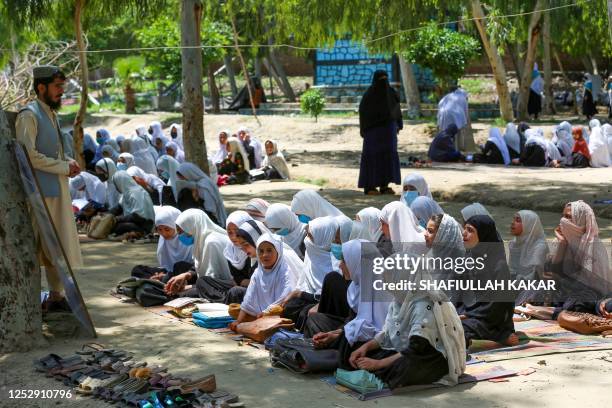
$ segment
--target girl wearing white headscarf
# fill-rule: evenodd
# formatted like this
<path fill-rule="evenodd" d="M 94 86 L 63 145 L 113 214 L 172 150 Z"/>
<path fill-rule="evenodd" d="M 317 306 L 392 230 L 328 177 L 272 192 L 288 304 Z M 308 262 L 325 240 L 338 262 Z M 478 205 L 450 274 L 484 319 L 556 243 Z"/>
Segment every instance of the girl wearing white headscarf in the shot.
<path fill-rule="evenodd" d="M 149 150 L 145 141 L 139 138 L 135 138 L 130 143 L 131 153 L 134 157 L 134 165 L 138 166 L 145 172 L 150 174 L 157 175 L 156 165 L 155 165 L 158 155 L 153 156 Z"/>
<path fill-rule="evenodd" d="M 259 140 L 251 135 L 249 129 L 245 127 L 241 127 L 237 132 L 239 140 L 241 141 L 245 148 L 245 152 L 250 147 L 253 151 L 253 158 L 254 160 L 252 168 L 261 168 L 264 155 L 264 151 L 262 145 Z"/>
<path fill-rule="evenodd" d="M 278 305 L 293 289 L 290 267 L 284 256 L 284 248 L 282 242 L 271 234 L 265 233 L 260 237 L 256 243 L 258 262 L 258 266 L 253 275 L 243 301 L 240 307 L 240 313 L 237 320 L 230 325 L 231 330 L 235 330 L 238 324 L 244 321 L 251 321 L 256 319 L 259 315 L 268 311 L 271 306 Z"/>
<path fill-rule="evenodd" d="M 172 141 L 173 141 L 178 144 L 178 145 L 182 150 L 183 148 L 184 150 L 182 125 L 176 123 L 172 123 L 170 127 L 170 133 Z"/>
<path fill-rule="evenodd" d="M 107 196 L 106 197 L 106 202 L 109 209 L 112 209 L 119 205 L 120 194 L 117 190 L 115 186 L 112 182 L 112 178 L 117 170 L 115 165 L 111 159 L 106 158 L 99 161 L 95 164 L 95 170 L 98 177 L 105 184 Z"/>
<path fill-rule="evenodd" d="M 182 233 L 185 237 L 187 242 L 193 237 L 193 251 L 195 270 L 196 276 L 208 276 L 222 280 L 231 280 L 232 278 L 224 253 L 225 247 L 231 243 L 225 230 L 214 223 L 203 210 L 196 209 L 188 209 L 181 214 L 176 221 L 177 226 L 181 229 Z M 183 276 L 183 279 L 189 278 L 190 282 L 195 277 L 193 273 L 191 277 Z"/>
<path fill-rule="evenodd" d="M 167 271 L 173 271 L 175 264 L 179 262 L 192 262 L 193 258 L 193 246 L 189 246 L 180 242 L 178 234 L 176 231 L 176 219 L 180 216 L 181 212 L 176 208 L 169 206 L 159 206 L 155 208 L 155 226 L 160 234 L 157 250 L 157 257 L 159 266 Z M 158 230 L 164 229 L 163 233 Z M 166 231 L 168 229 L 171 231 Z"/>
<path fill-rule="evenodd" d="M 228 152 L 227 149 L 227 141 L 231 134 L 229 130 L 224 130 L 219 132 L 218 138 L 219 140 L 219 148 L 212 159 L 215 165 L 218 165 L 224 161 L 227 157 Z"/>
<path fill-rule="evenodd" d="M 254 219 L 261 222 L 264 222 L 267 211 L 270 205 L 270 203 L 263 199 L 259 198 L 256 198 L 249 200 L 244 209 Z"/>
<path fill-rule="evenodd" d="M 164 149 L 161 154 L 166 154 L 171 156 L 176 159 L 179 163 L 183 163 L 185 160 L 185 154 L 184 152 L 179 146 L 176 142 L 172 141 L 165 143 Z"/>
<path fill-rule="evenodd" d="M 474 155 L 474 163 L 500 164 L 509 165 L 511 161 L 509 150 L 499 128 L 493 126 L 489 131 L 489 136 L 487 142 L 486 142 L 481 154 Z"/>
<path fill-rule="evenodd" d="M 382 230 L 382 226 L 380 220 L 380 215 L 381 211 L 379 209 L 372 207 L 368 207 L 359 211 L 356 215 L 356 220 L 362 223 L 364 227 L 368 232 L 369 236 L 368 240 L 372 242 L 378 242 L 385 237 L 384 236 Z"/>
<path fill-rule="evenodd" d="M 121 153 L 118 157 L 117 166 L 117 170 L 125 171 L 129 168 L 135 165 L 135 160 L 133 155 L 129 153 Z"/>
<path fill-rule="evenodd" d="M 459 376 L 465 371 L 466 349 L 463 328 L 454 306 L 443 293 L 431 291 L 407 291 L 405 296 L 400 295 L 394 296 L 388 311 L 382 330 L 373 338 L 353 352 L 348 360 L 352 369 L 360 369 L 372 372 L 391 389 L 403 386 L 434 383 L 450 386 L 457 384 Z M 426 271 L 419 271 L 410 277 L 415 283 L 426 276 Z"/>
<path fill-rule="evenodd" d="M 572 161 L 572 153 L 574 145 L 574 141 L 572 135 L 572 130 L 571 125 L 568 121 L 564 121 L 554 130 L 553 135 L 552 141 L 556 146 L 560 152 L 563 157 L 563 163 L 567 165 L 571 165 Z"/>
<path fill-rule="evenodd" d="M 414 200 L 410 206 L 410 208 L 414 214 L 417 218 L 421 227 L 425 228 L 429 219 L 434 215 L 440 214 L 444 214 L 444 212 L 437 202 L 430 198 L 425 196 L 419 196 Z"/>
<path fill-rule="evenodd" d="M 517 126 L 511 122 L 507 124 L 505 132 L 503 138 L 508 149 L 511 159 L 519 159 L 522 150 L 521 145 L 521 139 L 517 129 Z"/>
<path fill-rule="evenodd" d="M 344 215 L 343 213 L 315 191 L 314 190 L 306 189 L 307 190 L 302 190 L 295 194 L 291 203 L 291 210 L 297 215 L 300 222 L 306 224 L 310 221 L 319 217 Z"/>
<path fill-rule="evenodd" d="M 362 286 L 362 270 L 363 260 L 381 256 L 374 246 L 368 246 L 364 240 L 352 240 L 342 245 L 343 260 L 341 266 L 345 278 L 351 282 L 347 290 L 347 299 L 351 313 L 347 320 L 341 320 L 336 317 L 317 313 L 309 316 L 307 323 L 310 332 L 314 333 L 313 340 L 316 348 L 333 348 L 339 350 L 339 368 L 352 369 L 347 362 L 351 353 L 361 344 L 372 339 L 383 327 L 391 298 L 383 293 L 382 299 L 375 297 L 371 290 L 367 292 L 368 288 Z M 324 331 L 325 325 L 321 323 L 326 320 L 332 323 L 337 322 L 337 329 Z M 363 293 L 369 293 L 371 297 L 363 296 Z"/>
<path fill-rule="evenodd" d="M 274 203 L 266 211 L 264 223 L 272 232 L 282 237 L 282 240 L 292 248 L 301 259 L 304 259 L 305 248 L 304 241 L 306 234 L 306 225 L 300 222 L 289 206 L 279 203 Z"/>
<path fill-rule="evenodd" d="M 296 327 L 301 330 L 304 326 L 308 312 L 321 299 L 325 280 L 327 275 L 338 271 L 338 264 L 331 254 L 331 244 L 335 237 L 338 227 L 333 217 L 321 217 L 309 222 L 307 236 L 304 241 L 306 252 L 304 260 L 304 271 L 299 278 L 297 289 L 284 299 L 283 304 L 285 308 L 284 316 L 290 318 L 296 323 Z"/>
<path fill-rule="evenodd" d="M 397 247 L 402 246 L 404 251 L 419 256 L 425 253 L 426 248 L 423 234 L 424 230 L 418 223 L 416 217 L 408 207 L 397 200 L 388 204 L 382 209 L 380 217 L 383 232 L 388 239 Z"/>
<path fill-rule="evenodd" d="M 590 162 L 591 167 L 608 167 L 612 166 L 610 158 L 610 153 L 608 149 L 608 140 L 604 137 L 601 126 L 597 126 L 592 128 L 588 144 L 589 152 L 591 157 Z"/>
<path fill-rule="evenodd" d="M 511 227 L 511 233 L 515 237 L 509 244 L 509 267 L 512 279 L 531 280 L 540 278 L 544 270 L 544 265 L 547 260 L 549 250 L 546 240 L 544 230 L 539 217 L 535 212 L 528 210 L 522 210 L 515 214 Z"/>
<path fill-rule="evenodd" d="M 610 160 L 612 163 L 612 125 L 606 123 L 601 127 L 604 138 L 607 141 L 609 154 L 610 156 Z M 612 105 L 612 100 L 610 102 Z"/>
<path fill-rule="evenodd" d="M 476 202 L 469 205 L 465 207 L 461 210 L 462 217 L 464 223 L 473 216 L 478 215 L 484 215 L 489 216 L 492 220 L 493 218 L 487 209 L 481 204 Z"/>
<path fill-rule="evenodd" d="M 107 144 L 102 147 L 102 155 L 103 157 L 112 159 L 115 163 L 118 160 L 119 156 L 119 154 L 117 150 L 107 142 Z"/>
<path fill-rule="evenodd" d="M 138 140 L 144 143 L 142 144 L 138 144 L 141 149 L 143 145 L 146 146 L 146 149 L 149 153 L 154 163 L 158 160 L 159 155 L 155 147 L 151 143 L 151 138 L 147 129 L 144 125 L 140 125 L 136 128 L 135 137 L 131 139 L 129 145 L 132 146 L 133 144 L 132 140 Z M 133 148 L 129 151 L 136 151 Z"/>
<path fill-rule="evenodd" d="M 228 184 L 246 184 L 249 180 L 249 173 L 250 167 L 248 159 L 248 156 L 242 143 L 237 137 L 229 137 L 227 142 L 228 156 L 218 165 L 218 175 L 229 175 Z"/>
<path fill-rule="evenodd" d="M 74 177 L 69 179 L 69 183 L 71 192 L 84 191 L 85 195 L 85 199 L 100 206 L 104 206 L 106 203 L 107 192 L 106 194 L 106 186 L 102 183 L 98 177 L 86 172 L 82 172 Z"/>
<path fill-rule="evenodd" d="M 118 171 L 113 175 L 112 182 L 117 190 L 122 195 L 119 202 L 121 215 L 117 217 L 113 233 L 120 235 L 131 232 L 141 235 L 150 233 L 154 224 L 155 216 L 153 205 L 149 194 L 135 182 L 133 178 L 125 171 Z"/>
<path fill-rule="evenodd" d="M 399 201 L 403 202 L 408 207 L 416 197 L 421 196 L 426 196 L 432 198 L 428 185 L 424 177 L 417 173 L 411 173 L 404 178 L 402 182 L 402 189 L 403 191 Z"/>
<path fill-rule="evenodd" d="M 262 167 L 266 173 L 266 179 L 281 179 L 286 180 L 290 179 L 290 173 L 289 168 L 283 154 L 279 151 L 277 142 L 273 140 L 266 140 L 265 145 L 266 155 L 263 160 Z"/>
<path fill-rule="evenodd" d="M 199 197 L 203 202 L 204 209 L 210 214 L 212 214 L 216 219 L 215 221 L 220 225 L 224 225 L 227 217 L 223 200 L 219 192 L 217 185 L 198 167 L 194 163 L 185 162 L 180 165 L 177 171 L 177 175 L 192 183 L 191 188 L 196 189 Z"/>
<path fill-rule="evenodd" d="M 250 258 L 240 245 L 239 228 L 246 222 L 253 221 L 251 217 L 244 211 L 235 211 L 228 216 L 226 226 L 229 242 L 225 247 L 223 251 L 232 278 L 228 280 L 226 279 L 220 279 L 210 276 L 199 276 L 195 284 L 197 291 L 199 297 L 206 299 L 211 302 L 228 304 L 242 302 L 254 270 L 257 266 L 256 262 Z"/>
<path fill-rule="evenodd" d="M 128 168 L 127 173 L 134 178 L 137 183 L 142 187 L 150 194 L 152 201 L 154 205 L 159 205 L 162 203 L 162 199 L 163 189 L 166 185 L 157 175 L 148 174 L 138 167 L 134 166 Z"/>
<path fill-rule="evenodd" d="M 167 186 L 171 188 L 175 202 L 176 204 L 178 201 L 178 194 L 179 190 L 178 187 L 177 172 L 179 167 L 179 163 L 172 157 L 167 155 L 163 155 L 158 159 L 157 164 L 157 168 L 162 179 L 166 181 Z"/>

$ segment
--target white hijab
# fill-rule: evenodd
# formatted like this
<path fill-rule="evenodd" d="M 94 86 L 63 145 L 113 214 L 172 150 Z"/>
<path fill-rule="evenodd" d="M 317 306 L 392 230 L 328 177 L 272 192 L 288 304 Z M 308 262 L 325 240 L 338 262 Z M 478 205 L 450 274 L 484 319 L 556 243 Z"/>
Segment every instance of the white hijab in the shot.
<path fill-rule="evenodd" d="M 154 206 L 155 214 L 155 226 L 158 227 L 162 225 L 175 230 L 175 234 L 172 239 L 167 240 L 160 235 L 157 250 L 157 257 L 159 265 L 167 271 L 172 271 L 176 263 L 181 262 L 192 262 L 193 258 L 193 246 L 187 246 L 181 243 L 176 232 L 176 219 L 180 216 L 181 211 L 171 206 Z"/>
<path fill-rule="evenodd" d="M 173 150 L 174 154 L 174 158 L 180 163 L 184 162 L 185 160 L 185 155 L 184 151 L 180 148 L 179 144 L 173 141 L 168 141 L 167 144 L 166 142 L 162 151 L 162 155 L 166 154 L 169 155 L 168 149 L 169 149 Z"/>
<path fill-rule="evenodd" d="M 86 172 L 82 172 L 74 177 L 69 179 L 70 188 L 76 190 L 85 189 L 85 198 L 90 201 L 94 201 L 99 204 L 105 204 L 107 200 L 107 195 L 106 186 L 102 183 L 98 177 Z"/>
<path fill-rule="evenodd" d="M 157 161 L 157 168 L 161 171 L 163 176 L 167 176 L 167 185 L 171 187 L 175 200 L 178 200 L 177 181 L 177 171 L 179 167 L 178 161 L 172 157 L 168 155 L 162 155 Z"/>
<path fill-rule="evenodd" d="M 155 215 L 151 198 L 149 194 L 140 186 L 133 179 L 126 171 L 117 171 L 114 175 L 112 180 L 117 190 L 121 195 L 120 204 L 125 215 L 136 213 L 146 220 L 155 221 Z"/>
<path fill-rule="evenodd" d="M 419 221 L 419 225 L 425 228 L 428 221 L 433 215 L 444 214 L 443 209 L 439 206 L 437 202 L 430 198 L 426 196 L 419 196 L 411 203 L 410 208 Z"/>
<path fill-rule="evenodd" d="M 226 213 L 223 200 L 220 194 L 218 187 L 199 167 L 194 164 L 189 162 L 186 162 L 179 165 L 178 172 L 189 181 L 192 181 L 196 183 L 199 196 L 204 202 L 204 206 L 207 211 L 215 215 L 217 222 L 222 225 L 225 224 L 227 216 Z"/>
<path fill-rule="evenodd" d="M 608 124 L 604 124 L 601 128 L 602 128 L 602 132 L 604 137 L 607 141 L 609 154 L 610 156 L 610 160 L 612 163 L 612 125 Z M 612 96 L 610 102 L 612 103 Z M 610 92 L 612 93 L 612 89 Z"/>
<path fill-rule="evenodd" d="M 222 162 L 227 156 L 227 151 L 226 144 L 223 144 L 219 143 L 219 148 L 215 154 L 212 160 L 213 160 L 214 164 L 218 164 Z M 228 130 L 224 130 L 219 132 L 219 134 L 224 133 L 228 140 L 230 136 L 231 138 L 231 132 Z"/>
<path fill-rule="evenodd" d="M 270 205 L 266 200 L 259 198 L 253 198 L 247 203 L 244 209 L 252 218 L 258 221 L 263 222 L 265 218 L 266 213 Z"/>
<path fill-rule="evenodd" d="M 331 244 L 334 239 L 338 227 L 333 217 L 327 216 L 317 218 L 309 222 L 309 229 L 312 239 L 307 236 L 304 241 L 306 249 L 304 264 L 306 269 L 299 282 L 299 289 L 305 292 L 317 295 L 321 293 L 324 278 L 329 273 L 337 270 L 332 262 L 331 248 Z"/>
<path fill-rule="evenodd" d="M 553 135 L 552 141 L 562 153 L 564 158 L 564 162 L 567 164 L 571 163 L 572 159 L 572 153 L 574 142 L 572 135 L 572 131 L 570 122 L 564 121 L 554 130 Z"/>
<path fill-rule="evenodd" d="M 489 136 L 488 140 L 492 142 L 498 149 L 502 155 L 504 161 L 504 165 L 509 165 L 511 161 L 509 152 L 508 148 L 499 128 L 495 127 L 491 127 L 489 131 Z"/>
<path fill-rule="evenodd" d="M 275 203 L 270 206 L 267 211 L 265 217 L 265 223 L 267 227 L 274 230 L 286 228 L 288 229 L 289 233 L 281 238 L 287 244 L 303 259 L 304 257 L 301 247 L 306 236 L 306 225 L 300 222 L 289 206 L 279 203 Z"/>
<path fill-rule="evenodd" d="M 289 168 L 286 162 L 283 153 L 279 152 L 277 142 L 274 140 L 267 140 L 265 143 L 266 145 L 269 141 L 273 146 L 273 150 L 272 154 L 268 155 L 266 154 L 262 164 L 262 167 L 270 166 L 277 170 L 280 175 L 283 179 L 290 179 L 290 173 Z"/>
<path fill-rule="evenodd" d="M 230 243 L 224 250 L 224 256 L 235 268 L 242 269 L 245 265 L 249 255 L 230 241 Z M 233 212 L 227 217 L 226 224 L 226 230 L 228 229 L 230 224 L 232 224 L 238 228 L 245 222 L 253 219 L 247 212 L 238 210 Z"/>
<path fill-rule="evenodd" d="M 503 137 L 505 142 L 507 146 L 517 153 L 520 153 L 520 137 L 517 130 L 517 126 L 511 122 L 507 124 L 505 132 Z"/>
<path fill-rule="evenodd" d="M 146 173 L 138 167 L 134 166 L 128 168 L 127 173 L 134 177 L 138 177 L 144 179 L 147 184 L 153 189 L 159 192 L 160 198 L 161 201 L 161 194 L 163 188 L 166 184 L 156 175 Z"/>
<path fill-rule="evenodd" d="M 343 213 L 315 191 L 314 190 L 306 189 L 307 190 L 302 190 L 295 194 L 291 203 L 291 210 L 297 215 L 305 215 L 314 220 L 319 217 L 344 215 Z"/>
<path fill-rule="evenodd" d="M 398 201 L 387 204 L 382 210 L 379 219 L 389 225 L 390 235 L 390 240 L 395 243 L 417 244 L 415 249 L 425 249 L 424 229 L 419 225 L 416 217 L 413 213 L 410 208 Z"/>
<path fill-rule="evenodd" d="M 130 153 L 121 153 L 118 157 L 119 159 L 123 159 L 128 168 L 129 168 L 135 165 L 135 160 L 134 156 Z"/>
<path fill-rule="evenodd" d="M 176 225 L 181 228 L 184 232 L 194 237 L 193 254 L 195 267 L 199 276 L 209 276 L 218 279 L 228 281 L 233 281 L 229 266 L 224 256 L 223 252 L 226 246 L 231 243 L 224 229 L 215 224 L 204 211 L 197 209 L 188 209 L 179 216 L 176 221 Z"/>
<path fill-rule="evenodd" d="M 464 207 L 461 211 L 462 216 L 464 223 L 473 216 L 478 215 L 486 215 L 493 219 L 493 218 L 486 208 L 481 204 L 476 202 Z"/>
<path fill-rule="evenodd" d="M 367 249 L 362 246 L 367 241 L 363 240 L 352 240 L 342 244 L 342 250 L 345 264 L 350 274 L 351 282 L 347 291 L 347 300 L 350 307 L 356 314 L 355 318 L 346 324 L 343 329 L 346 338 L 351 346 L 358 342 L 363 342 L 371 340 L 377 333 L 381 331 L 385 321 L 391 298 L 386 302 L 376 299 L 362 300 L 362 292 L 369 293 L 373 291 L 361 287 L 362 265 L 362 250 Z"/>
<path fill-rule="evenodd" d="M 604 136 L 601 127 L 597 126 L 591 130 L 591 134 L 589 140 L 588 146 L 591 157 L 590 162 L 591 167 L 610 167 L 612 164 L 610 160 L 610 153 L 608 149 L 608 140 Z"/>
<path fill-rule="evenodd" d="M 538 279 L 534 274 L 536 267 L 543 267 L 548 257 L 549 251 L 543 227 L 539 217 L 535 212 L 528 210 L 522 210 L 517 213 L 521 219 L 523 230 L 519 236 L 515 236 L 513 240 L 509 243 L 509 267 L 511 275 L 515 278 L 520 279 Z"/>
<path fill-rule="evenodd" d="M 182 125 L 177 123 L 172 123 L 169 129 L 169 133 L 171 133 L 171 131 L 174 127 L 177 131 L 177 137 L 172 139 L 171 134 L 169 139 L 174 142 L 178 144 L 181 148 L 182 149 L 184 149 L 183 134 Z"/>
<path fill-rule="evenodd" d="M 380 219 L 380 215 L 381 211 L 379 209 L 372 207 L 368 207 L 361 210 L 357 213 L 359 220 L 363 225 L 368 232 L 370 237 L 367 239 L 373 242 L 378 242 L 383 234 Z"/>
<path fill-rule="evenodd" d="M 117 190 L 112 180 L 113 176 L 117 171 L 115 163 L 109 158 L 105 158 L 100 160 L 96 164 L 96 168 L 102 169 L 107 176 L 107 181 L 105 182 L 107 195 L 106 198 L 106 202 L 108 205 L 109 209 L 115 207 L 119 204 L 120 194 Z"/>
<path fill-rule="evenodd" d="M 424 177 L 417 173 L 411 173 L 404 178 L 402 182 L 402 188 L 408 185 L 413 186 L 418 192 L 420 196 L 426 196 L 432 198 L 428 185 Z M 407 205 L 404 198 L 402 193 L 400 201 Z"/>
<path fill-rule="evenodd" d="M 241 154 L 242 158 L 243 164 L 246 171 L 250 170 L 249 158 L 247 153 L 242 142 L 236 137 L 230 136 L 227 140 L 227 144 L 229 145 L 231 153 L 233 154 L 232 161 L 234 161 L 236 152 Z"/>
<path fill-rule="evenodd" d="M 291 280 L 291 274 L 289 266 L 284 257 L 284 250 L 282 242 L 269 233 L 265 233 L 256 242 L 257 247 L 266 242 L 273 245 L 278 255 L 277 261 L 271 269 L 267 269 L 262 266 L 261 260 L 259 260 L 257 268 L 252 276 L 244 298 L 241 304 L 241 309 L 250 315 L 255 316 L 267 310 L 270 306 L 278 304 L 294 289 Z"/>
<path fill-rule="evenodd" d="M 134 165 L 138 166 L 147 173 L 156 175 L 157 173 L 156 165 L 157 155 L 154 158 L 149 150 L 150 145 L 147 146 L 146 142 L 140 138 L 135 138 L 131 140 L 130 146 L 131 148 L 131 153 L 134 157 Z"/>

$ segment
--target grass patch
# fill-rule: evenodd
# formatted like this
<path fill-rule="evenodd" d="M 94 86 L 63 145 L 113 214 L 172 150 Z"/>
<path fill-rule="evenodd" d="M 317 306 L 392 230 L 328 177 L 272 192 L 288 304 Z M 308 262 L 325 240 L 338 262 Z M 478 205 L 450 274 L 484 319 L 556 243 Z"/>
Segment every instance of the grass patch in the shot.
<path fill-rule="evenodd" d="M 329 183 L 329 180 L 325 178 L 314 178 L 302 177 L 298 177 L 293 180 L 299 182 L 316 185 L 316 186 L 323 187 Z"/>
<path fill-rule="evenodd" d="M 478 94 L 482 93 L 485 89 L 486 85 L 485 84 L 485 80 L 477 78 L 460 78 L 459 81 L 460 86 L 464 89 L 470 94 Z"/>

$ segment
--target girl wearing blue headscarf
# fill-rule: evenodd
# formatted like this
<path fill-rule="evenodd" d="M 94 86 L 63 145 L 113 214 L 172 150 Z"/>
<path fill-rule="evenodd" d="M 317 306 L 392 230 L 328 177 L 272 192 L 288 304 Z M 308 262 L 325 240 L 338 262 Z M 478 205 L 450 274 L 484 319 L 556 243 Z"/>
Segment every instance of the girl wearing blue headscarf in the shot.
<path fill-rule="evenodd" d="M 104 146 L 111 137 L 110 133 L 105 129 L 99 129 L 96 133 L 96 141 L 98 145 L 92 162 L 94 165 L 100 160 L 104 158 L 102 150 Z"/>

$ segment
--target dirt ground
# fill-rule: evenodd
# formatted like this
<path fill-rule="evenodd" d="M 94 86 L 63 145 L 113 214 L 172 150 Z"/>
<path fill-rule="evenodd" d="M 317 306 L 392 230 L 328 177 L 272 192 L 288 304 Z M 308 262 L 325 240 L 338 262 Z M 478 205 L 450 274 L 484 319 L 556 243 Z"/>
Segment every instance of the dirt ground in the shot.
<path fill-rule="evenodd" d="M 127 244 L 107 242 L 95 242 L 82 244 L 86 267 L 76 272 L 78 282 L 98 332 L 98 342 L 135 352 L 137 359 L 168 366 L 171 372 L 196 377 L 210 373 L 216 374 L 219 388 L 238 394 L 248 407 L 386 407 L 427 406 L 460 408 L 473 406 L 522 407 L 537 399 L 539 406 L 556 408 L 566 406 L 600 407 L 609 405 L 609 388 L 612 371 L 612 351 L 603 351 L 553 355 L 500 362 L 503 367 L 518 370 L 533 367 L 537 371 L 533 375 L 514 377 L 503 383 L 484 382 L 462 385 L 449 389 L 428 390 L 361 403 L 321 383 L 320 376 L 297 376 L 278 369 L 271 369 L 267 355 L 191 325 L 176 323 L 136 306 L 121 303 L 107 292 L 137 264 L 155 264 L 155 246 L 151 244 Z M 463 205 L 477 200 L 487 205 L 505 239 L 509 239 L 509 224 L 514 213 L 521 208 L 537 209 L 549 238 L 552 230 L 558 223 L 564 202 L 581 198 L 591 202 L 596 199 L 611 198 L 612 169 L 536 169 L 462 165 L 437 165 L 421 171 L 444 210 L 457 218 Z M 396 197 L 365 197 L 356 187 L 361 142 L 356 118 L 320 118 L 318 122 L 302 117 L 261 117 L 261 128 L 251 117 L 235 115 L 206 115 L 205 120 L 207 145 L 217 147 L 215 132 L 224 128 L 236 129 L 241 126 L 249 126 L 260 140 L 271 138 L 278 140 L 282 149 L 288 153 L 294 179 L 323 183 L 321 193 L 351 217 L 361 208 L 372 205 L 379 208 Z M 85 398 L 55 401 L 43 400 L 8 400 L 8 389 L 62 389 L 55 381 L 33 372 L 31 360 L 51 352 L 67 354 L 78 349 L 88 339 L 78 338 L 56 338 L 39 349 L 26 353 L 0 356 L 0 407 L 104 407 L 105 403 Z M 239 208 L 252 197 L 262 197 L 271 202 L 290 202 L 294 193 L 304 188 L 321 188 L 310 184 L 293 181 L 284 183 L 256 183 L 244 186 L 226 186 L 221 189 L 228 212 Z M 403 162 L 409 155 L 424 156 L 429 139 L 425 131 L 427 124 L 407 125 L 400 135 L 400 152 Z M 161 119 L 167 127 L 175 118 L 165 115 L 147 114 L 136 117 L 117 115 L 111 120 L 100 116 L 96 125 L 105 126 L 114 134 L 130 134 L 137 124 Z M 612 215 L 607 207 L 598 207 L 600 234 L 608 243 L 612 234 Z M 483 141 L 490 125 L 476 123 L 476 141 Z M 402 177 L 413 170 L 402 167 Z"/>

